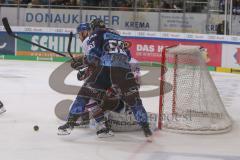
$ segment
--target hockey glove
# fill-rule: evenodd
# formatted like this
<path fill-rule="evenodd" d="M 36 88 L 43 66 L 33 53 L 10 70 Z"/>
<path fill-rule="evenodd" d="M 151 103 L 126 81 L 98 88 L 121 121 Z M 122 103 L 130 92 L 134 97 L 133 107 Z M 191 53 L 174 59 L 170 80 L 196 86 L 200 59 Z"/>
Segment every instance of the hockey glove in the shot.
<path fill-rule="evenodd" d="M 83 67 L 85 68 L 80 69 L 77 74 L 77 78 L 80 82 L 81 81 L 88 77 L 89 76 L 87 72 L 88 72 L 88 67 Z"/>
<path fill-rule="evenodd" d="M 79 70 L 83 64 L 83 56 L 78 56 L 80 57 L 74 58 L 75 59 L 71 61 L 71 67 L 76 70 Z"/>

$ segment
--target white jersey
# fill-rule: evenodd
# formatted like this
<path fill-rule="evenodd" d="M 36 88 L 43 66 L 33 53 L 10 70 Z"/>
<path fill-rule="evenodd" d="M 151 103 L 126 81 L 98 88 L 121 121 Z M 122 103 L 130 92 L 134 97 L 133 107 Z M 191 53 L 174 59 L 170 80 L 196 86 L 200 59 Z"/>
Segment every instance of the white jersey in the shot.
<path fill-rule="evenodd" d="M 84 56 L 88 54 L 89 50 L 90 50 L 87 44 L 88 40 L 89 40 L 89 36 L 85 38 L 85 39 L 82 43 L 82 51 L 84 55 Z"/>

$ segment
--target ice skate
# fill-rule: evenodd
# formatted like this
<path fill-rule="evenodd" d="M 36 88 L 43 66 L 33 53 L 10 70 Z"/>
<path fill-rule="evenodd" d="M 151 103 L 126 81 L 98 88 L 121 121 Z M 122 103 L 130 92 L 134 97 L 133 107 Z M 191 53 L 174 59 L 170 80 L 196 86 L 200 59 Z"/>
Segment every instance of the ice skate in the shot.
<path fill-rule="evenodd" d="M 152 132 L 149 126 L 149 124 L 143 124 L 142 127 L 144 134 L 147 139 L 148 142 L 152 142 L 153 141 L 152 136 Z"/>
<path fill-rule="evenodd" d="M 74 128 L 73 124 L 72 124 L 68 122 L 67 123 L 59 127 L 58 128 L 58 135 L 69 135 L 73 129 Z"/>
<path fill-rule="evenodd" d="M 114 134 L 110 128 L 107 124 L 106 122 L 100 122 L 100 124 L 98 124 L 97 129 L 97 133 L 96 133 L 98 138 L 105 138 L 114 136 Z"/>
<path fill-rule="evenodd" d="M 74 114 L 69 114 L 68 120 L 67 120 L 66 124 L 62 125 L 63 126 L 58 127 L 58 135 L 69 135 L 73 129 L 74 127 L 78 125 L 76 122 L 78 118 L 78 115 Z"/>

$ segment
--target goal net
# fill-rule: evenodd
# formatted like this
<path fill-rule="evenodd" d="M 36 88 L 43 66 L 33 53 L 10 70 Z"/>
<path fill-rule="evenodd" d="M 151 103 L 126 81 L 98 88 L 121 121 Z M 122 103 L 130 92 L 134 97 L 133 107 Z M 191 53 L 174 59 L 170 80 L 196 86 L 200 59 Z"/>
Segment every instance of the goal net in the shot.
<path fill-rule="evenodd" d="M 175 132 L 201 134 L 210 134 L 226 132 L 231 130 L 232 121 L 226 110 L 215 85 L 208 70 L 207 65 L 203 57 L 203 54 L 200 47 L 194 46 L 179 45 L 174 47 L 164 49 L 162 53 L 162 60 L 160 82 L 159 116 L 159 128 L 170 130 Z M 171 87 L 169 92 L 169 86 Z"/>

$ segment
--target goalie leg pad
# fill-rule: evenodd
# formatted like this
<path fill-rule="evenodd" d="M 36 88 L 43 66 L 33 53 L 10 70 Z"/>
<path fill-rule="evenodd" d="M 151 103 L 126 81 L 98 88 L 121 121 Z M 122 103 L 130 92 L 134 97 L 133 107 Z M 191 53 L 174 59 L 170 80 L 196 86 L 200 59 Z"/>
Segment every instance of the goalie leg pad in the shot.
<path fill-rule="evenodd" d="M 122 113 L 118 113 L 111 111 L 110 111 L 106 113 L 105 116 L 108 121 L 109 125 L 110 125 L 112 130 L 116 132 L 121 132 L 136 131 L 141 129 L 140 125 L 137 122 L 133 114 L 130 113 L 130 114 L 126 112 Z"/>
<path fill-rule="evenodd" d="M 109 111 L 105 113 L 105 117 L 108 121 L 108 122 L 111 127 L 112 131 L 117 132 L 122 132 L 137 131 L 142 129 L 142 128 L 137 122 L 132 112 L 117 113 L 112 111 Z M 148 112 L 148 119 L 150 127 L 152 131 L 155 131 L 157 128 L 158 115 L 156 113 L 152 113 Z"/>
<path fill-rule="evenodd" d="M 96 129 L 97 129 L 97 133 L 96 133 L 99 139 L 100 138 L 105 138 L 114 136 L 114 134 L 110 128 L 109 123 L 108 125 L 108 121 L 104 120 L 103 121 L 98 123 Z"/>

